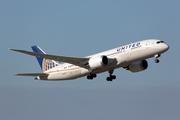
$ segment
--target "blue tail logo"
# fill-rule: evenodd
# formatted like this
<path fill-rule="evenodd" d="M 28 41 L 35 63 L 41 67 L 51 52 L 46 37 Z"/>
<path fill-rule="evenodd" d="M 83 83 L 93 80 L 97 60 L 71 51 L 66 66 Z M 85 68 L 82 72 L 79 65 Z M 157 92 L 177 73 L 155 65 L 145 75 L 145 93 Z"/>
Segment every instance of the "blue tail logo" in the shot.
<path fill-rule="evenodd" d="M 54 60 L 45 59 L 45 58 L 36 57 L 38 61 L 40 66 L 43 71 L 44 72 L 48 70 L 57 66 L 58 66 L 58 62 L 57 64 Z M 46 54 L 39 46 L 31 46 L 32 50 L 37 53 Z"/>

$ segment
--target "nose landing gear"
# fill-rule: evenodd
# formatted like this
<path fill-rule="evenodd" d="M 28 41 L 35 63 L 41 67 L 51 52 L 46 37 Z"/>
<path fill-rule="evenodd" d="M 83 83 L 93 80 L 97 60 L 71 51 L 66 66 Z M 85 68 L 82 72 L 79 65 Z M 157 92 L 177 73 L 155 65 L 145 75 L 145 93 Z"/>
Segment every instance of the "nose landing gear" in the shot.
<path fill-rule="evenodd" d="M 153 56 L 157 59 L 155 59 L 155 63 L 159 63 L 159 59 L 156 58 L 158 58 L 162 55 L 159 54 L 157 54 Z"/>
<path fill-rule="evenodd" d="M 155 63 L 159 63 L 159 59 L 155 59 Z"/>

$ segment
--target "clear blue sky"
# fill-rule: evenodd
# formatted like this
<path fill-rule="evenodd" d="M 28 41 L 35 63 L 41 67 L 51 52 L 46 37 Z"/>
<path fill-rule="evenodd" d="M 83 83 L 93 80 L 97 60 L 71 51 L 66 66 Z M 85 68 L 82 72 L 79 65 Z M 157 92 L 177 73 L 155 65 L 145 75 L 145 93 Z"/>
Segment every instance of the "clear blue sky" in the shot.
<path fill-rule="evenodd" d="M 39 120 L 47 120 L 51 119 L 56 120 L 94 120 L 99 119 L 107 120 L 111 119 L 116 120 L 122 119 L 127 120 L 179 120 L 180 116 L 180 69 L 179 65 L 180 57 L 179 52 L 180 38 L 180 17 L 179 13 L 180 9 L 180 1 L 176 0 L 160 0 L 152 1 L 140 0 L 102 1 L 93 0 L 89 1 L 77 0 L 60 0 L 49 1 L 47 0 L 32 0 L 28 1 L 22 0 L 6 0 L 0 2 L 0 38 L 1 42 L 0 46 L 1 66 L 0 95 L 0 119 L 5 120 L 18 120 L 23 119 L 30 120 L 34 119 Z M 149 64 L 149 68 L 145 71 L 137 73 L 132 73 L 121 68 L 114 71 L 117 78 L 114 82 L 108 82 L 105 80 L 109 73 L 99 74 L 97 78 L 92 81 L 88 81 L 86 77 L 70 81 L 59 81 L 55 82 L 43 81 L 36 81 L 31 77 L 17 77 L 12 75 L 18 73 L 41 72 L 39 65 L 34 57 L 11 51 L 7 48 L 14 48 L 18 49 L 31 50 L 30 46 L 35 45 L 39 45 L 46 53 L 60 55 L 82 57 L 86 56 L 138 41 L 153 38 L 160 39 L 166 42 L 170 46 L 170 50 L 161 56 L 159 65 L 154 63 L 154 58 L 148 59 Z"/>

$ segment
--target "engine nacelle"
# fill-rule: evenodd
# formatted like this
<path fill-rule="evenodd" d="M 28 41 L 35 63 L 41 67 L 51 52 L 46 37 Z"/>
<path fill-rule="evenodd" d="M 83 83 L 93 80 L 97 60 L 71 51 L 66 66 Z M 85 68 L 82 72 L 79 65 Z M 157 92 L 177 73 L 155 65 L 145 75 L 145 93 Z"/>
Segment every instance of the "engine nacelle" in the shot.
<path fill-rule="evenodd" d="M 89 63 L 90 68 L 94 69 L 101 68 L 107 65 L 108 65 L 108 60 L 107 56 L 101 55 L 103 56 L 99 56 L 90 58 Z"/>
<path fill-rule="evenodd" d="M 131 72 L 139 72 L 147 69 L 148 67 L 148 62 L 146 60 L 142 60 L 142 61 L 135 62 L 130 64 L 129 67 L 128 67 Z"/>

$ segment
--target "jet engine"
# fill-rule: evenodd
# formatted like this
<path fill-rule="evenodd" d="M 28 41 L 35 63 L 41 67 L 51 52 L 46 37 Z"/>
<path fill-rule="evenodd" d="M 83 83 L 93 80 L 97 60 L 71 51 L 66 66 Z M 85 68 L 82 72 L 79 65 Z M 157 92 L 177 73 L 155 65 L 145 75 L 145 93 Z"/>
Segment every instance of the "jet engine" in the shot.
<path fill-rule="evenodd" d="M 101 55 L 103 56 L 98 56 L 90 58 L 89 61 L 89 66 L 93 69 L 101 68 L 107 65 L 108 65 L 108 60 L 107 56 Z"/>
<path fill-rule="evenodd" d="M 140 61 L 132 63 L 128 66 L 128 70 L 130 70 L 132 72 L 139 72 L 147 69 L 148 67 L 148 62 L 145 60 L 141 60 L 143 61 Z"/>

